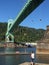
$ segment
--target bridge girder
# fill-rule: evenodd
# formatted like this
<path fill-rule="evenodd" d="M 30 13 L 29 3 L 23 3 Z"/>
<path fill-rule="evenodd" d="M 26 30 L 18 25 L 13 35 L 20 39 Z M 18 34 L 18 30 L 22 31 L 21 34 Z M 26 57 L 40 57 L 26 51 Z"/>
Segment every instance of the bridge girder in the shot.
<path fill-rule="evenodd" d="M 11 34 L 15 26 L 16 28 L 27 16 L 39 6 L 44 0 L 28 0 L 26 4 L 20 12 L 16 18 L 12 23 L 11 28 L 10 26 L 9 32 L 11 32 Z"/>
<path fill-rule="evenodd" d="M 6 37 L 7 41 L 5 42 L 13 41 L 14 43 L 14 36 L 10 33 L 12 33 L 14 28 L 16 27 L 17 29 L 17 27 L 27 16 L 39 6 L 44 0 L 28 0 L 26 4 L 23 8 L 18 15 L 15 20 L 10 20 L 12 19 L 8 20 L 8 24 L 7 28 Z M 11 40 L 9 40 L 10 38 L 11 36 Z"/>

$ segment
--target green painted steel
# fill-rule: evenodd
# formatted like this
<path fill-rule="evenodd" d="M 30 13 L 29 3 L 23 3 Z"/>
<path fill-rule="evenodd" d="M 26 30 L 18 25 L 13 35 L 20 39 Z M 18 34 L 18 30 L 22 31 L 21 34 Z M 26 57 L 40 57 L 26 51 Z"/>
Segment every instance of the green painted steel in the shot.
<path fill-rule="evenodd" d="M 12 24 L 12 21 L 14 20 L 10 19 L 8 21 L 7 31 L 5 37 L 6 35 L 5 42 L 14 42 L 14 38 L 13 34 L 10 33 L 9 30 Z"/>
<path fill-rule="evenodd" d="M 30 14 L 33 10 L 34 12 L 34 8 L 35 9 L 45 0 L 28 0 L 26 4 L 23 8 L 18 15 L 15 20 L 10 19 L 9 21 L 8 19 L 8 23 L 6 35 L 6 42 L 14 42 L 14 36 L 10 33 L 12 33 L 14 28 L 16 27 L 17 29 L 17 26 Z M 11 41 L 10 39 L 11 36 Z"/>
<path fill-rule="evenodd" d="M 13 33 L 12 32 L 15 26 L 17 27 L 29 14 L 33 11 L 35 10 L 33 9 L 35 9 L 45 0 L 28 0 L 26 4 L 20 12 L 16 18 L 12 23 L 13 23 L 10 28 L 9 31 L 9 32 Z"/>
<path fill-rule="evenodd" d="M 9 32 L 6 36 L 5 42 L 14 42 L 14 36 L 10 33 Z"/>

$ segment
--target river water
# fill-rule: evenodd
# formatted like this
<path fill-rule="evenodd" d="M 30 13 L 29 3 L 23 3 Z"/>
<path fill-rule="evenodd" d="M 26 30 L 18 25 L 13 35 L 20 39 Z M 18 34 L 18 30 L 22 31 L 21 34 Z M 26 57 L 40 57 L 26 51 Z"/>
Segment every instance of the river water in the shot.
<path fill-rule="evenodd" d="M 26 62 L 30 62 L 31 60 L 30 55 L 5 55 L 7 56 L 1 55 L 3 56 L 0 55 L 0 65 L 19 65 L 21 63 Z M 27 52 L 31 53 L 33 49 L 34 52 L 36 52 L 36 48 L 34 47 L 32 48 L 0 48 L 0 53 L 2 52 L 6 52 L 4 53 L 9 52 L 14 52 L 18 51 L 23 52 Z M 40 62 L 36 57 L 35 55 L 35 59 L 34 62 Z M 45 63 L 45 60 L 44 61 Z"/>

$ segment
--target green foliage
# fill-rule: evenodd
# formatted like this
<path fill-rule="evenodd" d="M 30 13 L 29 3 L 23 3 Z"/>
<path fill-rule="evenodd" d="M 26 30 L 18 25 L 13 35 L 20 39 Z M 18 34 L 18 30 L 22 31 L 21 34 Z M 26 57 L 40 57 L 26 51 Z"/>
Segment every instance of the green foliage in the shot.
<path fill-rule="evenodd" d="M 7 28 L 7 23 L 0 23 L 0 41 L 4 41 L 5 39 L 5 35 Z"/>
<path fill-rule="evenodd" d="M 44 35 L 45 30 L 41 29 L 28 28 L 28 27 L 19 26 L 16 28 L 15 26 L 15 30 L 14 28 L 13 33 L 15 38 L 15 42 L 34 42 L 40 40 Z M 7 28 L 7 23 L 0 23 L 0 41 L 5 41 L 5 36 Z"/>

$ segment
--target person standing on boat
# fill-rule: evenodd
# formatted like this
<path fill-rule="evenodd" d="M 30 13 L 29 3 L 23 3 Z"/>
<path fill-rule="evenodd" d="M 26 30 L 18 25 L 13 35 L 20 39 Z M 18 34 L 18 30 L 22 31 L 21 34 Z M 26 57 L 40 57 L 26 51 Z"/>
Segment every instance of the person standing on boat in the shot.
<path fill-rule="evenodd" d="M 31 57 L 31 65 L 35 65 L 34 64 L 35 55 L 33 51 L 32 50 Z"/>

